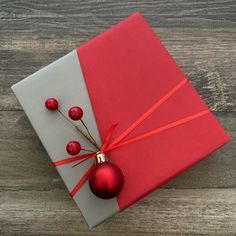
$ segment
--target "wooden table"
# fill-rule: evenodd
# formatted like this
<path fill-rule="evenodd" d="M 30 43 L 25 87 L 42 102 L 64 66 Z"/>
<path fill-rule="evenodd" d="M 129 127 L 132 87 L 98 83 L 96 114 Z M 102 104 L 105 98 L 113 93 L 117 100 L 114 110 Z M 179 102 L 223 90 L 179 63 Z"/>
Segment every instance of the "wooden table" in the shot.
<path fill-rule="evenodd" d="M 163 0 L 159 1 L 77 1 L 57 1 L 0 0 L 0 7 L 0 235 L 94 235 L 155 235 L 159 234 L 170 235 L 190 234 L 223 235 L 236 235 L 236 69 L 236 24 L 235 1 L 194 1 L 190 0 L 176 1 Z M 205 101 L 214 112 L 232 138 L 231 142 L 202 162 L 122 213 L 113 217 L 94 229 L 89 231 L 85 222 L 75 204 L 71 199 L 61 179 L 52 165 L 45 151 L 11 90 L 10 86 L 70 51 L 135 11 L 141 11 L 177 62 Z"/>

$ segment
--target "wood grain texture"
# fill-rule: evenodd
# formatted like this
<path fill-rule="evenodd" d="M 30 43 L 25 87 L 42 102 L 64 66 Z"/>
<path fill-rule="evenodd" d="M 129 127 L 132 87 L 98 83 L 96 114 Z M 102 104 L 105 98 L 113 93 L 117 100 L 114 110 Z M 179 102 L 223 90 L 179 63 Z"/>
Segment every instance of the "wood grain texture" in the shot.
<path fill-rule="evenodd" d="M 84 1 L 72 0 L 64 1 L 54 0 L 50 1 L 0 0 L 0 164 L 0 235 L 138 235 L 236 235 L 236 69 L 236 2 L 232 0 L 201 1 L 185 0 L 147 0 L 138 1 L 106 0 L 100 1 L 92 0 Z M 9 87 L 13 84 L 74 49 L 135 11 L 139 11 L 143 14 L 181 68 L 191 81 L 199 93 L 215 114 L 232 138 L 231 142 L 211 156 L 122 213 L 115 216 L 91 231 L 88 230 L 86 224 L 49 159 L 45 151 Z"/>
<path fill-rule="evenodd" d="M 76 206 L 65 190 L 60 190 L 57 189 L 48 191 L 38 191 L 32 190 L 30 191 L 0 192 L 0 210 L 2 215 L 0 219 L 1 227 L 0 232 L 11 234 L 22 232 L 27 235 L 35 234 L 40 235 L 123 235 L 156 235 L 160 233 L 171 235 L 194 234 L 203 233 L 207 235 L 217 235 L 234 234 L 236 229 L 236 216 L 235 212 L 236 198 L 236 189 L 201 189 L 189 190 L 161 189 L 150 195 L 133 206 L 109 219 L 105 222 L 92 230 L 88 231 L 87 226 Z"/>

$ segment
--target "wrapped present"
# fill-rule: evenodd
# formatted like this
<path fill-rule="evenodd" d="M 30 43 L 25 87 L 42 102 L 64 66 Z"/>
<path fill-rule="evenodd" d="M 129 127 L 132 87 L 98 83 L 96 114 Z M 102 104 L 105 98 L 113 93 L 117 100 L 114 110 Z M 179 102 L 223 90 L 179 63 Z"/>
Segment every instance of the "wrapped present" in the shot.
<path fill-rule="evenodd" d="M 51 159 L 85 218 L 89 226 L 93 227 L 115 213 L 121 211 L 195 164 L 229 141 L 229 137 L 197 93 L 140 13 L 136 13 L 94 38 L 75 50 L 16 84 L 12 88 L 43 144 Z M 74 106 L 79 106 L 82 110 L 69 110 Z M 103 169 L 98 173 L 98 168 L 103 165 Z M 99 173 L 103 175 L 103 179 L 99 179 Z M 98 188 L 105 189 L 102 193 Z M 77 148 L 81 151 L 78 155 Z"/>

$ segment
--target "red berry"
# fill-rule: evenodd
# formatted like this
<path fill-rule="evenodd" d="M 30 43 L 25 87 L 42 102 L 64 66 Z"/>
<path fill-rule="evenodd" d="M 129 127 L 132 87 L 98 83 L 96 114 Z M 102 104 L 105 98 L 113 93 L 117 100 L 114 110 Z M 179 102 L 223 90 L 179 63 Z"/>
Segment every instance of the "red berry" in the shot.
<path fill-rule="evenodd" d="M 71 107 L 68 112 L 69 117 L 73 120 L 79 120 L 81 119 L 83 115 L 83 111 L 82 108 L 81 108 L 77 106 L 73 106 L 75 107 Z"/>
<path fill-rule="evenodd" d="M 66 149 L 68 153 L 68 154 L 72 155 L 76 155 L 77 154 L 81 151 L 81 146 L 79 142 L 75 141 L 71 141 L 67 144 Z"/>
<path fill-rule="evenodd" d="M 45 101 L 45 105 L 48 110 L 56 110 L 58 107 L 58 101 L 54 98 L 49 98 Z"/>

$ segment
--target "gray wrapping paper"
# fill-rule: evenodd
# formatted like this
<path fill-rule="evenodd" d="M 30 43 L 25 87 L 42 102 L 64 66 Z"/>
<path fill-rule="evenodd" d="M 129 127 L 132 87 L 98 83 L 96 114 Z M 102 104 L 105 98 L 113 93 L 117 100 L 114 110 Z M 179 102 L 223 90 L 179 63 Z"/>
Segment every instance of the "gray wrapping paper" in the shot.
<path fill-rule="evenodd" d="M 59 113 L 47 110 L 44 105 L 45 100 L 49 97 L 54 97 L 58 99 L 60 110 L 66 115 L 69 108 L 76 105 L 81 106 L 84 112 L 83 119 L 98 143 L 101 144 L 101 142 L 90 100 L 86 87 L 76 50 L 72 52 L 42 69 L 11 87 L 19 101 L 38 135 L 48 154 L 53 162 L 66 158 L 68 155 L 65 148 L 67 143 L 72 140 L 78 140 L 83 148 L 92 149 L 93 147 L 75 130 L 73 126 L 64 119 Z M 87 222 L 89 227 L 93 227 L 120 210 L 116 198 L 108 200 L 103 200 L 96 197 L 91 191 L 87 181 L 74 197 L 76 203 L 80 209 Z M 93 160 L 89 160 L 78 166 L 72 169 L 73 163 L 57 167 L 57 169 L 69 191 L 71 191 L 90 166 Z M 83 128 L 80 123 L 76 122 L 76 124 Z"/>

